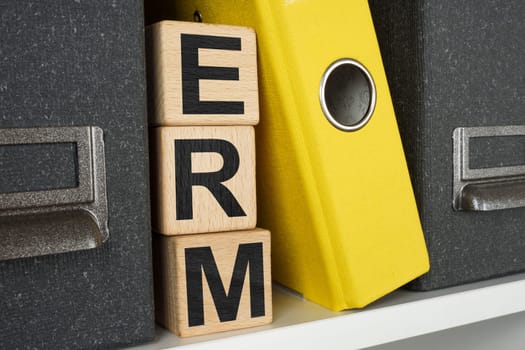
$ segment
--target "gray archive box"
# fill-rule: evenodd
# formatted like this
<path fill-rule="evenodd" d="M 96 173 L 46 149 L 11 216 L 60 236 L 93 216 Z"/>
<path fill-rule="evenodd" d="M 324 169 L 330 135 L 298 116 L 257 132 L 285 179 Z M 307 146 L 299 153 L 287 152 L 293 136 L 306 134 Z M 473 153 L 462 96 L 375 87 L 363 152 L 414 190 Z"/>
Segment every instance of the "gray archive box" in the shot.
<path fill-rule="evenodd" d="M 523 60 L 525 53 L 525 2 L 518 0 L 505 1 L 471 0 L 459 1 L 445 0 L 399 1 L 369 0 L 370 4 L 419 209 L 430 257 L 431 271 L 408 286 L 414 289 L 430 290 L 504 275 L 525 270 L 525 66 Z"/>
<path fill-rule="evenodd" d="M 138 0 L 44 1 L 8 0 L 0 3 L 0 332 L 0 349 L 112 348 L 148 341 L 154 337 L 153 297 L 151 265 L 151 249 L 144 51 L 143 2 Z"/>

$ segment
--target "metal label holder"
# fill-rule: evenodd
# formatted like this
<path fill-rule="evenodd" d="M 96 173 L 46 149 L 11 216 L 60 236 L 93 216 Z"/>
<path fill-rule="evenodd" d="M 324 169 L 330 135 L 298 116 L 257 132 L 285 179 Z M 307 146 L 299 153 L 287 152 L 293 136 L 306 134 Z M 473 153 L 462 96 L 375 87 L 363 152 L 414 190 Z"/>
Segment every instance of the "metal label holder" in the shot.
<path fill-rule="evenodd" d="M 3 242 L 0 246 L 0 260 L 52 254 L 95 248 L 104 243 L 109 238 L 106 189 L 105 158 L 103 132 L 99 127 L 55 127 L 57 128 L 0 129 L 0 145 L 52 144 L 57 143 L 75 143 L 77 152 L 78 178 L 78 187 L 72 188 L 10 193 L 0 193 L 0 236 Z"/>
<path fill-rule="evenodd" d="M 489 127 L 460 127 L 455 129 L 453 133 L 453 157 L 454 161 L 453 178 L 453 208 L 457 211 L 488 211 L 524 207 L 525 203 L 525 165 L 509 166 L 475 169 L 470 168 L 470 139 L 478 137 L 525 136 L 525 126 L 491 126 Z"/>

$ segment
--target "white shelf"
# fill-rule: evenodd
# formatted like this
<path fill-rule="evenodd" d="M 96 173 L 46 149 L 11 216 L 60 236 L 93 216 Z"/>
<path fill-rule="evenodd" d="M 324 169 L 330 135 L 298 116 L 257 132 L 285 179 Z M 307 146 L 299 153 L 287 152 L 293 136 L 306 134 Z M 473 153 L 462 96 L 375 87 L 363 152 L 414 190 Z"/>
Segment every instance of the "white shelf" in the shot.
<path fill-rule="evenodd" d="M 136 350 L 179 349 L 250 349 L 271 349 L 277 345 L 281 348 L 320 349 L 348 349 L 369 347 L 474 323 L 520 312 L 525 310 L 525 273 L 431 292 L 415 292 L 404 290 L 396 291 L 364 309 L 339 312 L 333 312 L 306 300 L 282 287 L 274 286 L 273 297 L 274 322 L 270 325 L 242 330 L 197 337 L 181 339 L 161 328 L 157 331 L 157 339 L 152 343 L 132 348 Z"/>

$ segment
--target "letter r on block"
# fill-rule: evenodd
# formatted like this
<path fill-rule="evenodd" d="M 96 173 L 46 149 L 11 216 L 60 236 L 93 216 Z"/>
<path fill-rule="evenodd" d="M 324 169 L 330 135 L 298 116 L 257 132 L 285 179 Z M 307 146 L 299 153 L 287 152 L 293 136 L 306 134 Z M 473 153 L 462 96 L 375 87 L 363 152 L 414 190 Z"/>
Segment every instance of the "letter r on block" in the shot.
<path fill-rule="evenodd" d="M 155 128 L 152 138 L 156 143 L 152 155 L 153 161 L 156 165 L 156 175 L 152 180 L 154 191 L 152 204 L 153 214 L 152 221 L 154 231 L 168 235 L 229 231 L 255 228 L 256 222 L 255 148 L 255 135 L 253 126 L 196 126 L 192 127 L 165 127 Z"/>
<path fill-rule="evenodd" d="M 176 189 L 176 214 L 177 220 L 184 220 L 193 219 L 193 201 L 192 190 L 193 186 L 203 186 L 208 189 L 229 217 L 247 216 L 236 199 L 228 188 L 222 184 L 223 182 L 232 178 L 236 173 L 239 167 L 239 155 L 237 150 L 234 145 L 225 140 L 217 139 L 184 139 L 182 140 L 175 140 L 175 167 Z M 192 154 L 198 152 L 202 153 L 209 152 L 219 153 L 223 160 L 223 166 L 219 171 L 211 172 L 200 172 L 196 173 L 192 172 Z"/>

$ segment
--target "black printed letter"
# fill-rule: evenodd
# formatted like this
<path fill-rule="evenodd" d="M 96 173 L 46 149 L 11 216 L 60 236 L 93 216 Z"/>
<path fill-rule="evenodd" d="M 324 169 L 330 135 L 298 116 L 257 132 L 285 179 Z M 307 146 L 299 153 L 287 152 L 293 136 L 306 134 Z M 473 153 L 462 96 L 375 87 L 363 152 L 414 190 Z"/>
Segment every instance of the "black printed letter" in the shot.
<path fill-rule="evenodd" d="M 199 66 L 198 48 L 229 50 L 241 51 L 241 38 L 198 35 L 185 34 L 181 34 L 182 95 L 183 103 L 183 114 L 244 114 L 244 102 L 240 101 L 200 101 L 199 80 L 203 79 L 214 80 L 239 80 L 239 72 L 238 68 L 226 67 L 215 67 Z"/>
<path fill-rule="evenodd" d="M 204 186 L 209 190 L 229 217 L 235 217 L 246 216 L 246 214 L 232 193 L 221 183 L 233 177 L 236 173 L 239 167 L 240 162 L 238 152 L 234 145 L 225 140 L 217 139 L 184 139 L 182 140 L 175 140 L 175 166 L 176 188 L 176 220 L 183 220 L 193 219 L 193 207 L 192 186 Z M 216 172 L 198 173 L 193 173 L 191 163 L 191 154 L 195 152 L 213 152 L 221 155 L 224 162 L 223 168 Z"/>
<path fill-rule="evenodd" d="M 205 274 L 218 315 L 221 322 L 236 320 L 248 265 L 249 271 L 251 317 L 265 316 L 263 256 L 263 243 L 250 243 L 248 244 L 240 244 L 238 249 L 229 290 L 226 292 L 219 273 L 210 247 L 185 248 L 186 276 L 188 311 L 188 318 L 189 326 L 198 326 L 204 324 L 203 291 L 202 271 Z"/>

